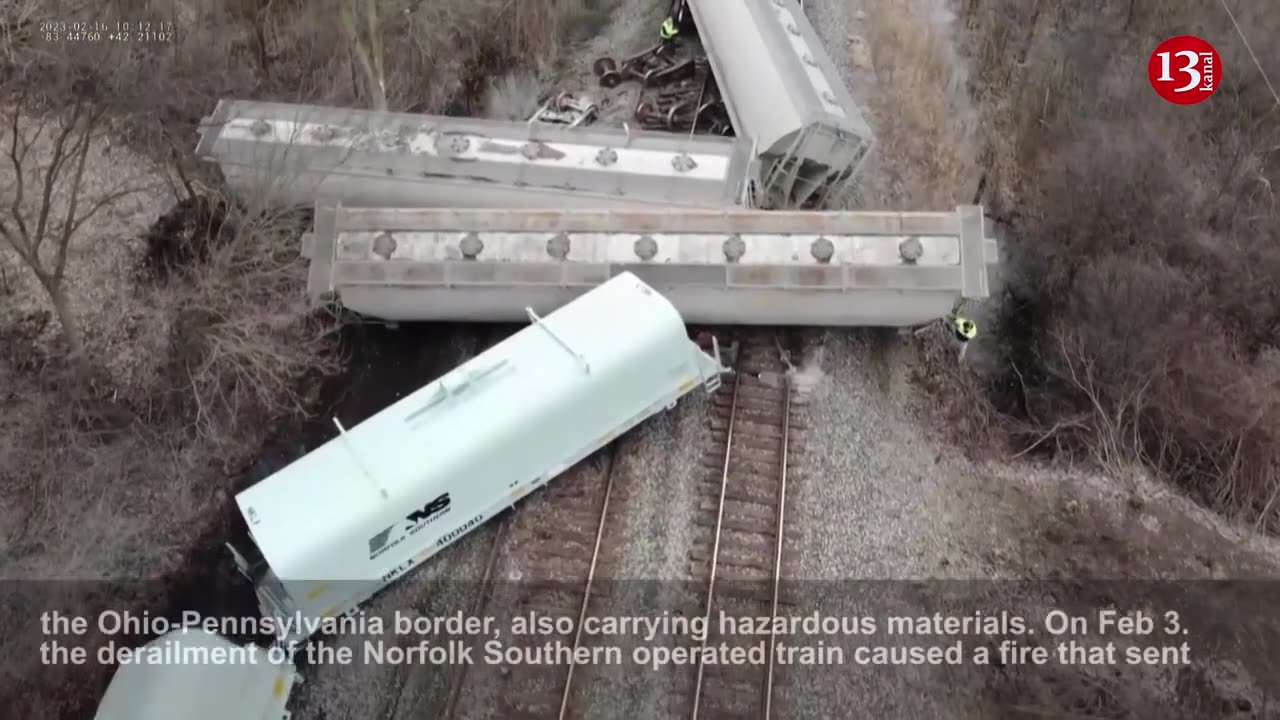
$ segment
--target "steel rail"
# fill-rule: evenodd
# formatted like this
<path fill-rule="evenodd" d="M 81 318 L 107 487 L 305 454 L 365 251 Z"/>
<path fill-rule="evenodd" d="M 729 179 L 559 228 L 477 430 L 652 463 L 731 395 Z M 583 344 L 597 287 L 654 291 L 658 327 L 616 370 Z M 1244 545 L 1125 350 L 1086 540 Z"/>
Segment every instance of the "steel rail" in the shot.
<path fill-rule="evenodd" d="M 615 446 L 610 452 L 605 471 L 606 477 L 606 486 L 596 533 L 593 552 L 576 628 L 571 659 L 567 673 L 558 716 L 559 720 L 564 720 L 568 713 L 568 706 L 576 662 L 574 660 L 577 650 L 581 645 L 583 626 L 591 597 L 591 591 L 596 571 L 606 524 L 614 476 L 614 471 L 617 455 L 620 450 L 620 446 Z"/>
<path fill-rule="evenodd" d="M 783 549 L 787 480 L 787 468 L 790 422 L 790 409 L 792 390 L 790 380 L 784 376 L 784 393 L 781 444 L 781 454 L 779 480 L 778 503 L 771 611 L 770 618 L 778 618 L 782 556 Z M 776 628 L 771 621 L 769 640 L 766 676 L 763 692 L 763 720 L 767 720 L 771 717 L 772 697 L 772 684 L 775 664 Z"/>
<path fill-rule="evenodd" d="M 497 530 L 484 575 L 481 581 L 481 590 L 472 608 L 472 617 L 480 617 L 490 598 L 494 581 L 494 574 L 505 535 L 512 516 L 511 511 L 508 510 Z M 456 711 L 461 692 L 467 673 L 468 663 L 460 663 L 457 676 L 450 692 L 443 718 L 456 718 Z M 473 638 L 473 646 L 476 638 Z"/>
<path fill-rule="evenodd" d="M 692 720 L 697 720 L 705 669 L 703 657 L 710 631 L 718 557 L 722 532 L 730 464 L 732 455 L 734 424 L 736 419 L 740 385 L 740 375 L 735 373 L 728 425 L 726 432 L 726 441 L 717 517 L 713 540 L 710 573 L 704 617 L 706 630 L 703 634 L 697 662 L 697 673 L 695 682 L 692 713 Z"/>

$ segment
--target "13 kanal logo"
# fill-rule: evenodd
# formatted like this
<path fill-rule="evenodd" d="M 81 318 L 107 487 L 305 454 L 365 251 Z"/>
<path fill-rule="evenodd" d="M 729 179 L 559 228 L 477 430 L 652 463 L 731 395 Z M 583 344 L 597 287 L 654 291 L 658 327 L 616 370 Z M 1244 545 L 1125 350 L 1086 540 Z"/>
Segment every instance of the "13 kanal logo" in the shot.
<path fill-rule="evenodd" d="M 1162 42 L 1151 55 L 1148 64 L 1149 81 L 1158 95 L 1166 101 L 1181 105 L 1189 105 L 1201 102 L 1214 93 L 1221 82 L 1222 72 L 1220 58 L 1214 47 L 1201 38 L 1193 36 L 1178 36 Z"/>

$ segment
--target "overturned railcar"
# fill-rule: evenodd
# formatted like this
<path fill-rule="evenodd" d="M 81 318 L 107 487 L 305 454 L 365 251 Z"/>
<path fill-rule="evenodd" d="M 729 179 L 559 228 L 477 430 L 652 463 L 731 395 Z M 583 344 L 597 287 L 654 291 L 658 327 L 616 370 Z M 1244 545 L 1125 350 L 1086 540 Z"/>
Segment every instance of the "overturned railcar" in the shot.
<path fill-rule="evenodd" d="M 862 111 L 848 90 L 797 0 L 681 0 L 689 8 L 737 136 L 752 139 L 759 164 L 757 205 L 766 208 L 833 208 L 862 165 L 874 144 L 874 135 Z"/>
<path fill-rule="evenodd" d="M 226 720 L 287 720 L 291 714 L 287 708 L 292 689 L 300 680 L 294 665 L 257 646 L 236 644 L 223 637 L 196 627 L 184 627 L 157 638 L 137 649 L 130 663 L 119 665 L 99 705 L 93 720 Z"/>
<path fill-rule="evenodd" d="M 350 310 L 392 321 L 439 320 L 498 322 L 518 320 L 518 307 L 562 304 L 620 272 L 632 272 L 663 294 L 688 322 L 707 324 L 906 327 L 932 321 L 951 312 L 957 301 L 987 298 L 998 275 L 999 251 L 980 206 L 961 206 L 950 212 L 867 212 L 655 210 L 477 210 L 333 208 L 317 207 L 315 232 L 304 236 L 304 253 L 310 260 L 309 293 L 317 304 L 334 300 Z"/>
<path fill-rule="evenodd" d="M 661 206 L 719 207 L 740 205 L 746 196 L 748 173 L 754 171 L 749 142 L 720 137 L 695 137 L 621 129 L 556 127 L 540 123 L 511 122 L 224 99 L 201 124 L 196 156 L 218 164 L 231 186 L 240 194 L 276 204 L 309 205 L 319 200 L 371 207 L 578 207 L 595 208 Z"/>
<path fill-rule="evenodd" d="M 325 620 L 354 610 L 382 588 L 629 429 L 699 386 L 715 390 L 722 370 L 718 355 L 709 356 L 688 338 L 682 318 L 668 300 L 630 273 L 617 276 L 541 319 L 529 308 L 530 326 L 349 430 L 340 429 L 336 438 L 236 496 L 259 557 L 236 554 L 242 571 L 254 581 L 264 616 L 278 619 L 284 643 L 297 643 L 325 625 Z"/>

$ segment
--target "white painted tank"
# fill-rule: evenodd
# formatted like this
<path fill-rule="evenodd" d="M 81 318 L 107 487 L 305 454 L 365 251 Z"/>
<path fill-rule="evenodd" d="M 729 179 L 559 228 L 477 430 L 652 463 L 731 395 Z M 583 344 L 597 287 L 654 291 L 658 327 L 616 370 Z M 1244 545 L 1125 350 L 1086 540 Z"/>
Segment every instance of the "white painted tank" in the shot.
<path fill-rule="evenodd" d="M 236 496 L 252 538 L 274 575 L 261 595 L 264 616 L 304 621 L 288 629 L 284 642 L 296 642 L 328 623 L 343 629 L 337 618 L 407 572 L 643 420 L 701 386 L 712 389 L 719 384 L 720 364 L 687 337 L 684 321 L 667 300 L 637 278 L 623 273 L 561 308 L 540 307 L 547 315 L 393 404 Z M 515 308 L 514 296 L 504 303 Z"/>
<path fill-rule="evenodd" d="M 153 640 L 137 650 L 131 661 L 118 667 L 95 715 L 95 720 L 277 720 L 290 717 L 286 702 L 298 677 L 293 664 L 270 662 L 265 649 L 255 646 L 240 646 L 219 635 L 195 628 L 177 630 Z"/>
<path fill-rule="evenodd" d="M 686 0 L 738 137 L 748 137 L 756 144 L 755 156 L 766 159 L 761 187 L 773 206 L 792 207 L 813 203 L 820 207 L 837 197 L 843 184 L 851 181 L 873 145 L 873 133 L 797 0 Z"/>
<path fill-rule="evenodd" d="M 197 156 L 217 163 L 238 193 L 306 206 L 318 200 L 377 207 L 542 207 L 734 206 L 743 197 L 747 175 L 751 170 L 750 143 L 742 140 L 599 128 L 566 128 L 537 123 L 507 122 L 222 99 L 212 115 L 202 121 Z"/>
<path fill-rule="evenodd" d="M 744 325 L 911 326 L 945 316 L 959 298 L 985 298 L 990 292 L 988 276 L 999 261 L 997 243 L 987 236 L 981 207 L 965 205 L 950 213 L 660 210 L 428 210 L 319 207 L 315 231 L 304 239 L 304 251 L 311 259 L 309 293 L 317 302 L 334 295 L 349 309 L 387 320 L 458 320 L 500 322 L 517 320 L 520 306 L 557 307 L 618 273 L 633 272 L 667 297 L 688 322 Z"/>

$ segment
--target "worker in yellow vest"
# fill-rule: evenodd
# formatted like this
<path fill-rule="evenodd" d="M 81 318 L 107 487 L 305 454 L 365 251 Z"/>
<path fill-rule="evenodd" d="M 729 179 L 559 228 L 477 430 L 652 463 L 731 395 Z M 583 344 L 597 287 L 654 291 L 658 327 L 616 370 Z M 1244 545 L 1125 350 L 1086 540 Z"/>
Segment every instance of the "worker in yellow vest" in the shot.
<path fill-rule="evenodd" d="M 660 37 L 664 44 L 673 40 L 678 33 L 678 29 L 673 17 L 668 16 L 662 24 L 660 31 Z"/>
<path fill-rule="evenodd" d="M 959 347 L 958 359 L 961 363 L 965 362 L 965 357 L 971 341 L 976 337 L 978 330 L 977 325 L 962 313 L 963 307 L 963 301 L 957 303 L 951 314 L 946 319 L 946 323 Z"/>
<path fill-rule="evenodd" d="M 673 17 L 669 16 L 663 22 L 660 29 L 660 43 L 655 52 L 655 57 L 672 56 L 676 50 L 676 38 L 679 32 L 678 27 Z"/>
<path fill-rule="evenodd" d="M 953 306 L 951 313 L 946 317 L 944 322 L 956 341 L 960 343 L 962 347 L 975 338 L 978 331 L 977 325 L 963 313 L 967 302 L 963 298 L 957 300 Z"/>
<path fill-rule="evenodd" d="M 949 318 L 952 332 L 955 337 L 959 342 L 964 343 L 968 342 L 976 337 L 977 332 L 977 328 L 976 324 L 967 318 L 957 312 Z"/>

